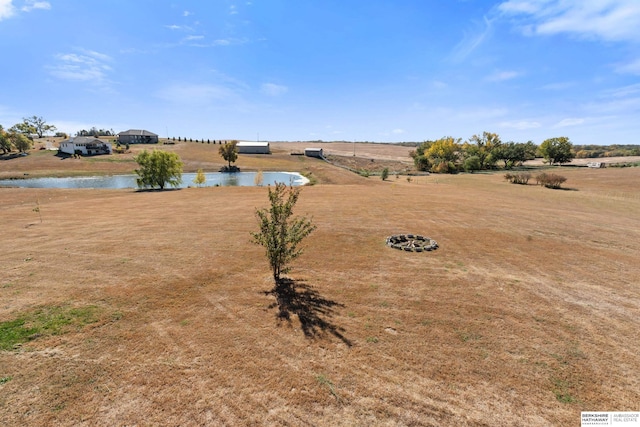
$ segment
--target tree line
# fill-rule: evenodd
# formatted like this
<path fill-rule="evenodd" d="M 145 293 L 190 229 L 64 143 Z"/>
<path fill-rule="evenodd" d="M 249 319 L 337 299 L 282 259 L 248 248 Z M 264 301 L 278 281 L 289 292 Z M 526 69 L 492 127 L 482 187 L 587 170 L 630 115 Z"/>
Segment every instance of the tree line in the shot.
<path fill-rule="evenodd" d="M 106 136 L 115 136 L 116 134 L 112 129 L 106 130 L 108 129 L 98 129 L 94 126 L 95 127 L 92 127 L 88 130 L 83 129 L 77 132 L 76 131 L 76 136 L 85 137 L 91 136 L 95 137 Z"/>
<path fill-rule="evenodd" d="M 6 130 L 0 124 L 0 150 L 2 150 L 2 154 L 7 154 L 15 149 L 22 153 L 28 151 L 32 146 L 33 140 L 33 136 L 36 135 L 41 139 L 47 132 L 55 132 L 56 126 L 47 123 L 44 118 L 35 116 L 23 118 L 23 121 L 14 125 Z"/>
<path fill-rule="evenodd" d="M 484 131 L 481 135 L 473 135 L 468 141 L 462 142 L 461 138 L 444 137 L 434 141 L 425 141 L 410 153 L 418 170 L 439 173 L 455 173 L 463 170 L 469 172 L 491 169 L 495 169 L 499 164 L 505 169 L 510 169 L 536 157 L 543 157 L 549 165 L 569 163 L 576 156 L 573 146 L 568 137 L 559 137 L 547 139 L 539 147 L 531 141 L 524 143 L 512 142 L 502 142 L 498 134 Z"/>

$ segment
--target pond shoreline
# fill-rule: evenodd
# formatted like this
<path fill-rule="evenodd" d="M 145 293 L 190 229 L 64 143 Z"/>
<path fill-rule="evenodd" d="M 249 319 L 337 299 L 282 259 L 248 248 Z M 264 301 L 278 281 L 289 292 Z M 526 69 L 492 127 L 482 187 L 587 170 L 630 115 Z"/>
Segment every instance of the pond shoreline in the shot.
<path fill-rule="evenodd" d="M 122 174 L 120 175 L 89 175 L 66 177 L 34 177 L 10 178 L 0 180 L 0 187 L 38 188 L 105 189 L 148 189 L 139 187 L 136 183 L 137 174 Z M 182 182 L 178 187 L 167 186 L 166 189 L 173 188 L 207 187 L 224 186 L 254 186 L 269 185 L 279 182 L 294 186 L 301 186 L 310 183 L 307 178 L 296 172 L 213 172 L 205 173 L 205 182 L 199 185 L 194 182 L 197 173 L 182 173 Z"/>

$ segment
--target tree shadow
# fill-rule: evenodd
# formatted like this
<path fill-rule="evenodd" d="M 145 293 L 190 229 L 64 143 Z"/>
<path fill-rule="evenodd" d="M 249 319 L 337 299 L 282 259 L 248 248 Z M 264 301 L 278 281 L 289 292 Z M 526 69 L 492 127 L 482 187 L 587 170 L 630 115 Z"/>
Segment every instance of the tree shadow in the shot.
<path fill-rule="evenodd" d="M 297 315 L 304 335 L 308 338 L 316 338 L 331 334 L 339 339 L 348 346 L 352 346 L 352 342 L 343 335 L 344 329 L 331 323 L 328 319 L 335 314 L 335 307 L 344 307 L 344 305 L 321 296 L 319 292 L 310 285 L 306 284 L 304 280 L 296 280 L 288 278 L 280 278 L 272 290 L 263 292 L 267 295 L 275 295 L 276 301 L 267 308 L 279 308 L 276 316 L 279 320 L 291 323 L 291 314 Z"/>

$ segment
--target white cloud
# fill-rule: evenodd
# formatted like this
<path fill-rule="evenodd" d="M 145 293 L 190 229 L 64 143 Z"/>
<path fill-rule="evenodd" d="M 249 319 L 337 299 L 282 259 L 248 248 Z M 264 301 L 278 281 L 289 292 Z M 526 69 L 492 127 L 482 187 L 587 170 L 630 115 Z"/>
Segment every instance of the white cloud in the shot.
<path fill-rule="evenodd" d="M 585 105 L 585 109 L 589 111 L 591 115 L 603 115 L 607 114 L 628 115 L 632 115 L 637 117 L 640 113 L 640 82 L 634 84 L 620 87 L 607 90 L 602 92 L 597 100 Z"/>
<path fill-rule="evenodd" d="M 20 9 L 24 12 L 29 12 L 35 9 L 50 10 L 51 6 L 49 2 L 45 1 L 35 1 L 31 0 L 26 2 L 26 4 Z"/>
<path fill-rule="evenodd" d="M 404 134 L 405 132 L 405 130 L 403 129 L 393 129 L 392 132 L 394 134 Z"/>
<path fill-rule="evenodd" d="M 616 72 L 624 74 L 631 74 L 640 75 L 640 58 L 634 61 L 624 64 L 619 64 L 615 69 Z"/>
<path fill-rule="evenodd" d="M 10 18 L 16 15 L 17 9 L 12 0 L 0 0 L 0 21 Z M 51 9 L 51 4 L 47 1 L 43 1 L 27 0 L 24 4 L 20 9 L 21 12 L 29 12 L 36 9 L 47 10 Z"/>
<path fill-rule="evenodd" d="M 455 62 L 460 62 L 464 60 L 488 38 L 492 31 L 492 21 L 491 21 L 485 17 L 482 24 L 477 26 L 478 28 L 472 33 L 465 33 L 462 41 L 457 44 L 449 56 L 449 58 Z"/>
<path fill-rule="evenodd" d="M 501 71 L 493 74 L 487 77 L 486 80 L 493 82 L 499 82 L 513 79 L 520 76 L 522 74 L 521 73 L 514 71 Z"/>
<path fill-rule="evenodd" d="M 11 17 L 14 16 L 15 12 L 15 8 L 12 4 L 12 0 L 0 0 L 0 21 Z"/>
<path fill-rule="evenodd" d="M 547 84 L 541 87 L 542 89 L 549 90 L 559 91 L 560 90 L 565 90 L 575 86 L 577 84 L 574 82 L 556 82 L 558 83 L 553 83 Z"/>
<path fill-rule="evenodd" d="M 187 17 L 193 14 L 193 13 L 187 10 L 186 9 L 183 13 L 183 17 Z"/>
<path fill-rule="evenodd" d="M 107 83 L 107 74 L 113 69 L 106 63 L 112 60 L 108 55 L 93 51 L 84 49 L 78 49 L 79 53 L 71 53 L 57 54 L 54 56 L 55 60 L 54 64 L 48 67 L 50 74 L 57 78 L 64 80 L 88 82 L 97 85 L 103 85 Z"/>
<path fill-rule="evenodd" d="M 498 125 L 501 127 L 521 130 L 533 129 L 541 127 L 541 123 L 534 121 L 526 121 L 512 121 L 502 122 Z"/>
<path fill-rule="evenodd" d="M 574 126 L 580 125 L 584 123 L 586 119 L 580 118 L 567 118 L 562 120 L 553 126 L 553 128 L 558 128 Z"/>
<path fill-rule="evenodd" d="M 200 40 L 204 39 L 204 36 L 200 35 L 192 35 L 184 38 L 184 41 L 187 41 Z"/>
<path fill-rule="evenodd" d="M 548 35 L 566 33 L 585 38 L 613 41 L 625 41 L 640 42 L 640 2 L 636 0 L 595 0 L 591 1 L 581 0 L 508 0 L 498 5 L 498 11 L 507 16 L 511 16 L 523 19 L 519 24 L 524 33 L 532 35 Z"/>
<path fill-rule="evenodd" d="M 282 95 L 288 92 L 288 88 L 285 86 L 275 84 L 271 83 L 266 83 L 261 85 L 261 90 L 260 88 L 261 93 L 262 93 L 269 96 L 277 96 Z"/>
<path fill-rule="evenodd" d="M 189 32 L 194 31 L 192 27 L 189 26 L 172 24 L 173 25 L 165 25 L 165 28 L 167 28 L 174 31 L 180 31 Z"/>
<path fill-rule="evenodd" d="M 606 98 L 623 98 L 640 95 L 640 82 L 635 84 L 629 85 L 609 90 L 603 93 Z"/>

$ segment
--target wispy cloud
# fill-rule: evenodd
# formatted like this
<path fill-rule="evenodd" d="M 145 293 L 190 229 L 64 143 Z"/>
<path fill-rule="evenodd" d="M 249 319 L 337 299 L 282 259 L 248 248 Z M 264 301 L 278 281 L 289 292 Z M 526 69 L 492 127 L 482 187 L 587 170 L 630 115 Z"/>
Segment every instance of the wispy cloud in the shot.
<path fill-rule="evenodd" d="M 634 61 L 626 63 L 627 64 L 618 64 L 615 69 L 616 72 L 623 74 L 631 74 L 640 75 L 640 58 Z"/>
<path fill-rule="evenodd" d="M 499 82 L 513 79 L 518 77 L 522 75 L 522 73 L 515 71 L 499 71 L 489 75 L 486 79 L 487 81 L 494 82 Z"/>
<path fill-rule="evenodd" d="M 260 91 L 264 94 L 269 96 L 273 96 L 273 97 L 282 95 L 288 92 L 288 88 L 285 86 L 280 85 L 271 83 L 266 83 L 261 85 Z"/>
<path fill-rule="evenodd" d="M 609 90 L 604 92 L 604 96 L 608 98 L 625 98 L 631 96 L 640 96 L 640 82 L 635 84 L 629 85 Z"/>
<path fill-rule="evenodd" d="M 585 110 L 589 111 L 590 115 L 597 116 L 612 114 L 621 115 L 631 115 L 637 117 L 640 113 L 640 83 L 624 86 L 607 90 L 600 93 L 598 99 L 585 105 Z"/>
<path fill-rule="evenodd" d="M 77 49 L 78 53 L 62 53 L 54 55 L 55 63 L 48 67 L 50 74 L 55 77 L 62 80 L 85 82 L 100 86 L 108 84 L 108 73 L 113 70 L 108 63 L 113 60 L 110 56 L 94 51 L 83 49 Z"/>
<path fill-rule="evenodd" d="M 600 0 L 596 1 L 574 0 L 509 0 L 501 3 L 497 8 L 503 15 L 519 19 L 518 24 L 525 34 L 534 35 L 548 35 L 565 33 L 584 38 L 612 41 L 623 41 L 640 42 L 640 3 L 636 0 Z"/>
<path fill-rule="evenodd" d="M 26 13 L 36 9 L 47 10 L 51 9 L 51 4 L 47 1 L 43 1 L 27 0 L 19 9 L 13 4 L 13 0 L 0 0 L 0 21 L 13 17 L 17 14 L 18 10 Z"/>
<path fill-rule="evenodd" d="M 21 11 L 25 12 L 29 12 L 35 9 L 50 10 L 51 6 L 49 2 L 45 1 L 38 1 L 28 0 L 25 4 L 21 9 Z"/>
<path fill-rule="evenodd" d="M 585 119 L 583 118 L 566 118 L 557 123 L 552 127 L 555 128 L 559 128 L 575 126 L 580 125 L 585 123 Z"/>
<path fill-rule="evenodd" d="M 576 86 L 576 82 L 555 82 L 557 83 L 553 83 L 547 84 L 541 87 L 541 89 L 555 91 L 565 90 L 570 88 Z"/>
<path fill-rule="evenodd" d="M 523 130 L 539 128 L 541 127 L 541 123 L 534 121 L 520 120 L 522 121 L 508 121 L 499 123 L 499 127 L 509 128 L 519 130 Z"/>
<path fill-rule="evenodd" d="M 182 15 L 183 17 L 187 17 L 193 15 L 193 13 L 187 10 L 185 10 Z"/>
<path fill-rule="evenodd" d="M 394 129 L 392 130 L 392 134 L 396 134 L 396 135 L 400 134 L 404 134 L 405 132 L 405 130 L 403 129 L 401 129 L 397 128 L 399 129 Z"/>
<path fill-rule="evenodd" d="M 450 59 L 455 62 L 461 62 L 464 60 L 486 40 L 490 35 L 492 31 L 492 21 L 485 17 L 482 23 L 478 24 L 473 32 L 465 33 L 463 39 L 455 47 L 449 56 Z"/>
<path fill-rule="evenodd" d="M 167 28 L 174 31 L 181 31 L 190 32 L 195 30 L 192 27 L 184 25 L 179 25 L 174 24 L 170 25 L 165 25 L 165 28 Z"/>

